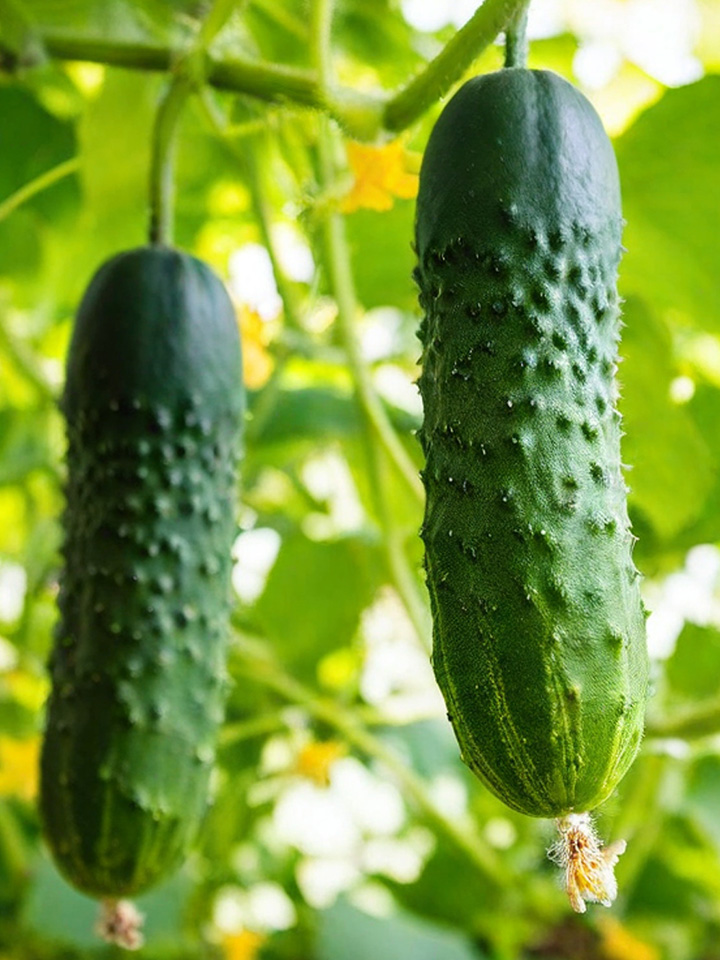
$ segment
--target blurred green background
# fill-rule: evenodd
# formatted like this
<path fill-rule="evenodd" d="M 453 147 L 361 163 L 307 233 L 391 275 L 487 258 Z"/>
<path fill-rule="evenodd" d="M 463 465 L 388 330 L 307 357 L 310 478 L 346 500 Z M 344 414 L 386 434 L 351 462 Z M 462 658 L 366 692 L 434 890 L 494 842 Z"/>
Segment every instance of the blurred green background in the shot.
<path fill-rule="evenodd" d="M 228 960 L 530 960 L 717 960 L 720 956 L 720 302 L 720 75 L 720 3 L 710 0 L 534 0 L 530 17 L 531 65 L 554 69 L 578 84 L 596 105 L 617 145 L 627 223 L 621 278 L 625 322 L 619 378 L 637 562 L 644 574 L 654 689 L 643 753 L 597 819 L 601 835 L 629 841 L 617 869 L 621 895 L 611 910 L 593 906 L 583 918 L 572 915 L 546 853 L 553 825 L 513 814 L 464 769 L 428 664 L 429 618 L 420 571 L 418 470 L 417 309 L 410 245 L 419 160 L 439 103 L 396 141 L 361 146 L 332 132 L 332 177 L 319 149 L 328 123 L 318 112 L 210 90 L 188 100 L 179 134 L 176 242 L 210 262 L 230 284 L 243 337 L 250 405 L 236 547 L 233 686 L 220 746 L 214 796 L 198 849 L 178 875 L 139 902 L 146 917 L 146 958 L 224 958 Z M 192 43 L 207 6 L 194 0 L 0 0 L 0 960 L 115 956 L 93 936 L 95 905 L 63 883 L 42 847 L 35 805 L 37 756 L 57 586 L 64 439 L 57 405 L 73 312 L 90 277 L 103 258 L 146 239 L 148 169 L 153 121 L 165 76 L 42 55 L 47 40 L 180 50 Z M 337 0 L 331 62 L 341 84 L 367 93 L 403 86 L 475 10 L 468 0 Z M 308 10 L 300 0 L 245 0 L 213 41 L 213 56 L 309 67 Z M 340 211 L 357 298 L 338 307 L 324 230 Z M 494 45 L 477 58 L 472 73 L 500 67 L 503 50 Z"/>

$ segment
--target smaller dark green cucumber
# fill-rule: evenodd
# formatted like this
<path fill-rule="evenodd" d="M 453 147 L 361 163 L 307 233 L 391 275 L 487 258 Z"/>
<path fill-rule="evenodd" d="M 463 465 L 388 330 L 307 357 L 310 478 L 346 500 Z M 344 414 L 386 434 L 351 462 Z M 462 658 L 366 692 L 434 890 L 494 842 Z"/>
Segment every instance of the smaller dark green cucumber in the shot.
<path fill-rule="evenodd" d="M 40 805 L 46 839 L 61 871 L 77 888 L 93 896 L 116 898 L 140 893 L 168 874 L 184 857 L 197 832 L 206 807 L 217 729 L 223 717 L 237 464 L 243 412 L 240 347 L 235 312 L 221 281 L 199 260 L 173 249 L 149 247 L 122 253 L 100 267 L 81 304 L 70 346 L 62 408 L 67 424 L 67 480 L 59 622 L 50 665 L 52 682 L 41 761 Z"/>

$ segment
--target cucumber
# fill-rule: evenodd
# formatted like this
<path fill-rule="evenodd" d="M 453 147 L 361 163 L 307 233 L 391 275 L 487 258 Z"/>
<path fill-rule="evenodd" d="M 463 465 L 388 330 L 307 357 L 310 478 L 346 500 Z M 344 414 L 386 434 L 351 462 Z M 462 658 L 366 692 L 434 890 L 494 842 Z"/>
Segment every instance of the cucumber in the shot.
<path fill-rule="evenodd" d="M 422 533 L 434 626 L 433 665 L 465 762 L 506 805 L 529 816 L 561 818 L 592 810 L 607 798 L 634 759 L 641 738 L 647 690 L 645 628 L 620 458 L 620 424 L 614 383 L 620 322 L 616 284 L 622 225 L 618 172 L 612 146 L 594 109 L 577 89 L 552 72 L 512 68 L 469 80 L 445 107 L 432 132 L 422 163 L 416 219 L 417 279 L 424 318 L 421 325 L 423 425 L 419 435 L 427 461 L 423 473 L 427 499 Z"/>
<path fill-rule="evenodd" d="M 40 806 L 45 836 L 60 871 L 80 891 L 110 900 L 142 892 L 168 874 L 182 860 L 194 838 L 206 808 L 216 733 L 223 716 L 237 461 L 243 410 L 239 335 L 233 307 L 220 280 L 199 260 L 169 248 L 145 247 L 120 254 L 100 267 L 82 301 L 71 341 L 62 407 L 67 427 L 67 496 L 58 625 L 50 664 L 52 681 L 41 760 Z"/>

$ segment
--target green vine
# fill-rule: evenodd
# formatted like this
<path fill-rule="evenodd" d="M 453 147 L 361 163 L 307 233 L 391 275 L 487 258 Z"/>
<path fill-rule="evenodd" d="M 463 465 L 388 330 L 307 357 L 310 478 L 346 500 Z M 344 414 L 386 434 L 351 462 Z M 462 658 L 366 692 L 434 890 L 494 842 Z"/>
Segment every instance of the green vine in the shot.
<path fill-rule="evenodd" d="M 396 781 L 404 794 L 415 806 L 429 825 L 449 840 L 473 865 L 481 874 L 503 889 L 510 887 L 511 878 L 493 850 L 476 831 L 471 821 L 457 822 L 439 810 L 429 793 L 428 785 L 409 768 L 379 737 L 372 733 L 359 721 L 354 712 L 330 700 L 318 697 L 314 692 L 285 672 L 282 667 L 247 638 L 242 638 L 239 647 L 240 660 L 239 669 L 247 677 L 272 690 L 288 702 L 301 707 L 317 720 L 328 725 L 368 758 L 376 761 L 388 770 Z"/>
<path fill-rule="evenodd" d="M 174 177 L 174 149 L 181 113 L 189 94 L 201 90 L 206 81 L 207 49 L 238 5 L 238 0 L 214 0 L 203 21 L 194 42 L 188 51 L 179 58 L 172 70 L 173 76 L 158 108 L 152 137 L 150 179 L 150 220 L 149 235 L 150 243 L 156 245 L 171 245 L 173 236 Z"/>
<path fill-rule="evenodd" d="M 477 57 L 498 35 L 503 29 L 526 5 L 529 0 L 485 0 L 468 22 L 451 38 L 443 49 L 414 80 L 387 102 L 383 115 L 383 126 L 390 131 L 399 132 L 408 127 L 432 105 L 438 102 L 463 75 Z"/>
<path fill-rule="evenodd" d="M 73 157 L 49 169 L 22 186 L 15 191 L 0 203 L 0 223 L 18 208 L 34 197 L 68 176 L 79 171 L 80 166 L 79 157 Z"/>
<path fill-rule="evenodd" d="M 332 84 L 316 68 L 309 70 L 241 58 L 217 59 L 207 53 L 210 43 L 207 33 L 202 39 L 204 48 L 203 73 L 206 82 L 215 88 L 244 94 L 271 103 L 294 103 L 300 106 L 320 110 L 337 120 L 349 134 L 359 139 L 373 140 L 384 132 L 397 133 L 408 127 L 450 90 L 485 47 L 489 45 L 526 4 L 527 0 L 485 0 L 465 26 L 458 31 L 425 69 L 394 95 L 379 97 Z M 98 38 L 86 38 L 46 32 L 36 37 L 49 57 L 59 60 L 84 61 L 138 70 L 171 72 L 177 60 L 177 53 L 169 47 L 144 43 L 124 43 Z M 227 0 L 219 0 L 223 11 L 231 12 L 233 4 Z"/>

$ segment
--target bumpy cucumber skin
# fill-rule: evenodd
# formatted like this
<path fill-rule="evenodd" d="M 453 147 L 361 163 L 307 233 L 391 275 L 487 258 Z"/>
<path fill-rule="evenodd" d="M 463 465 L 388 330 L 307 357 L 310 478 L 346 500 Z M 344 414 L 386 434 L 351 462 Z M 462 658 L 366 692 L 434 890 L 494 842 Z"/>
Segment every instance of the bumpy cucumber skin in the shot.
<path fill-rule="evenodd" d="M 421 326 L 424 472 L 427 502 L 422 532 L 434 625 L 433 664 L 466 764 L 510 807 L 532 816 L 551 817 L 592 809 L 606 799 L 632 762 L 641 739 L 647 684 L 645 629 L 620 460 L 620 425 L 614 380 L 619 332 L 616 280 L 622 227 L 618 173 L 612 147 L 592 106 L 575 88 L 553 73 L 514 68 L 472 79 L 450 100 L 432 132 L 422 164 L 416 219 L 417 279 L 424 316 Z"/>
<path fill-rule="evenodd" d="M 80 307 L 70 348 L 62 408 L 67 422 L 68 474 L 59 623 L 50 664 L 52 681 L 42 754 L 40 804 L 46 838 L 59 868 L 76 887 L 90 895 L 110 897 L 138 894 L 163 877 L 183 858 L 195 835 L 206 805 L 216 732 L 223 717 L 237 458 L 243 409 L 239 336 L 234 312 L 223 284 L 204 263 L 171 249 L 143 248 L 117 255 L 96 273 Z"/>

